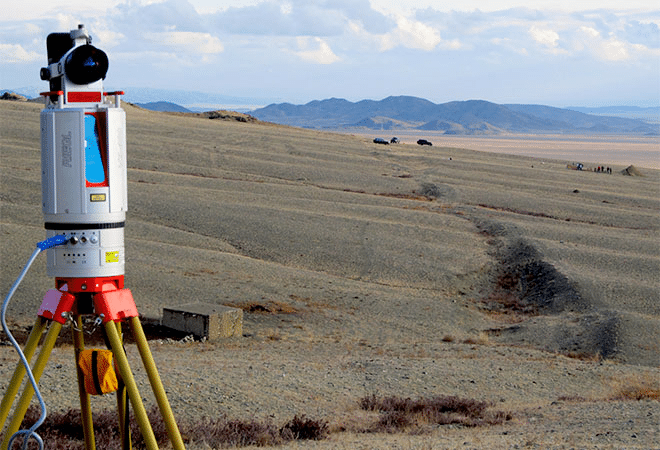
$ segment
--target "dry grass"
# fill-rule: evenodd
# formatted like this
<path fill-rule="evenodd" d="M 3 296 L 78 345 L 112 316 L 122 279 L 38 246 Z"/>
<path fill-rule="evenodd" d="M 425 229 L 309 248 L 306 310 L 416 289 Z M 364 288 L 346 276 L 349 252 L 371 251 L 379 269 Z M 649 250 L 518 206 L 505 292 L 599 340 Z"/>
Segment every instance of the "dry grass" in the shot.
<path fill-rule="evenodd" d="M 212 419 L 206 418 L 193 422 L 182 422 L 178 424 L 183 440 L 189 444 L 203 444 L 210 448 L 223 448 L 255 445 L 260 446 L 273 446 L 296 440 L 320 440 L 328 436 L 328 422 L 297 415 L 279 428 L 269 421 L 245 420 L 234 420 L 224 416 Z M 83 432 L 80 420 L 80 411 L 72 409 L 64 413 L 50 414 L 44 423 L 37 431 L 44 441 L 44 450 L 73 450 L 84 449 Z M 123 449 L 115 411 L 104 411 L 94 415 L 94 428 L 97 445 L 103 443 L 103 450 Z M 154 406 L 147 412 L 159 447 L 163 448 L 169 442 L 166 429 L 158 409 Z M 130 422 L 133 448 L 145 448 L 145 444 L 133 415 Z M 39 416 L 37 407 L 31 407 L 24 418 L 24 428 L 35 422 Z M 13 448 L 21 448 L 22 439 L 16 439 Z M 36 442 L 32 442 L 27 446 L 31 449 L 36 448 Z"/>
<path fill-rule="evenodd" d="M 653 400 L 660 401 L 660 380 L 653 378 L 649 375 L 638 375 L 622 380 L 614 380 L 612 383 L 612 393 L 609 398 L 611 400 L 632 401 L 647 400 Z"/>
<path fill-rule="evenodd" d="M 84 441 L 80 410 L 71 409 L 62 413 L 51 413 L 46 417 L 46 421 L 37 429 L 37 433 L 43 438 L 45 450 L 73 450 L 84 449 Z M 121 441 L 117 415 L 116 411 L 104 411 L 93 414 L 95 437 L 97 443 L 103 443 L 103 448 L 108 450 L 123 449 Z M 147 411 L 157 442 L 161 445 L 167 441 L 167 432 L 157 407 L 152 407 Z M 133 415 L 131 415 L 130 424 L 130 432 L 132 443 L 135 448 L 144 448 L 145 443 Z M 40 414 L 38 408 L 33 406 L 28 409 L 22 427 L 27 428 L 37 420 Z M 21 448 L 22 438 L 17 438 L 14 442 L 13 448 Z M 37 448 L 36 442 L 32 440 L 27 447 L 31 449 Z"/>
<path fill-rule="evenodd" d="M 375 394 L 362 398 L 359 402 L 360 410 L 379 413 L 378 420 L 365 426 L 355 426 L 360 433 L 395 433 L 399 432 L 422 433 L 430 426 L 445 425 L 458 425 L 468 427 L 486 426 L 500 424 L 511 420 L 513 416 L 510 412 L 490 410 L 492 403 L 453 396 L 438 396 L 427 398 L 379 397 Z M 190 445 L 218 448 L 253 446 L 275 446 L 298 440 L 323 440 L 332 432 L 344 431 L 349 427 L 343 424 L 330 430 L 327 421 L 297 415 L 279 427 L 268 421 L 230 419 L 224 415 L 216 418 L 204 418 L 194 421 L 180 421 L 178 425 L 184 441 Z M 84 449 L 83 435 L 79 410 L 71 409 L 63 413 L 51 413 L 38 431 L 45 443 L 45 449 L 70 450 Z M 93 418 L 96 441 L 103 443 L 105 449 L 110 450 L 122 448 L 116 413 L 112 410 L 95 413 Z M 156 406 L 149 408 L 148 414 L 159 446 L 167 445 L 168 439 L 166 428 Z M 145 445 L 134 417 L 131 416 L 130 424 L 133 447 L 140 448 Z M 34 423 L 40 414 L 36 407 L 31 407 L 26 415 L 23 426 Z M 21 442 L 18 438 L 14 445 L 20 447 Z"/>
<path fill-rule="evenodd" d="M 438 396 L 413 400 L 409 398 L 395 397 L 379 397 L 373 394 L 360 400 L 360 408 L 367 411 L 374 411 L 379 413 L 379 419 L 364 430 L 366 432 L 389 432 L 410 431 L 417 432 L 422 431 L 425 426 L 432 425 L 443 425 L 456 424 L 471 427 L 500 424 L 513 418 L 511 413 L 502 411 L 489 411 L 491 403 L 452 396 Z"/>
<path fill-rule="evenodd" d="M 467 338 L 462 341 L 464 344 L 477 345 L 489 345 L 492 343 L 487 332 L 478 332 L 480 333 L 476 336 Z"/>
<path fill-rule="evenodd" d="M 616 379 L 610 380 L 607 392 L 601 399 L 587 398 L 577 394 L 560 396 L 557 400 L 572 403 L 581 403 L 591 401 L 636 401 L 649 400 L 660 401 L 660 381 L 649 374 L 641 374 L 639 375 L 629 376 L 624 379 Z"/>
<path fill-rule="evenodd" d="M 238 305 L 238 307 L 249 313 L 268 314 L 293 314 L 298 313 L 297 309 L 291 305 L 282 302 L 269 300 L 258 302 L 250 302 L 246 304 Z"/>

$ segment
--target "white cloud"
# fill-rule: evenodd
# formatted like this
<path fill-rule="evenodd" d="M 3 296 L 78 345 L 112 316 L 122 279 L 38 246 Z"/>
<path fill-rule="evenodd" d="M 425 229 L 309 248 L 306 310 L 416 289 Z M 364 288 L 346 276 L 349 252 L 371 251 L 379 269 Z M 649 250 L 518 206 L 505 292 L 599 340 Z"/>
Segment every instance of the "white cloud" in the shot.
<path fill-rule="evenodd" d="M 600 43 L 600 49 L 596 49 L 597 54 L 603 59 L 610 61 L 623 61 L 629 59 L 631 55 L 630 52 L 630 46 L 626 43 L 620 41 L 614 37 Z"/>
<path fill-rule="evenodd" d="M 633 11 L 628 4 L 592 2 L 587 11 L 583 0 L 553 0 L 504 2 L 499 0 L 469 0 L 460 4 L 435 0 L 200 0 L 101 0 L 92 3 L 66 4 L 66 0 L 27 0 L 17 3 L 0 25 L 0 76 L 7 87 L 22 85 L 27 73 L 38 83 L 38 68 L 46 63 L 45 38 L 51 32 L 67 32 L 83 22 L 94 38 L 94 45 L 107 51 L 112 63 L 112 77 L 118 84 L 147 82 L 173 86 L 194 82 L 202 90 L 212 89 L 219 73 L 241 72 L 226 88 L 250 97 L 258 90 L 282 97 L 292 91 L 296 98 L 386 96 L 397 92 L 430 97 L 437 94 L 439 82 L 457 87 L 450 95 L 467 99 L 487 90 L 498 92 L 497 86 L 526 85 L 516 96 L 536 95 L 546 74 L 563 74 L 551 80 L 556 91 L 579 92 L 595 84 L 609 87 L 598 95 L 606 95 L 624 80 L 638 80 L 633 83 L 641 98 L 657 91 L 657 69 L 660 58 L 660 7 L 648 7 Z M 424 59 L 428 71 L 411 71 L 424 52 L 434 54 Z M 399 62 L 382 70 L 383 51 Z M 315 70 L 315 79 L 302 81 L 305 70 Z"/>
<path fill-rule="evenodd" d="M 612 32 L 606 37 L 599 31 L 591 27 L 585 26 L 581 27 L 577 36 L 576 48 L 588 52 L 600 61 L 619 62 L 643 58 L 658 58 L 660 51 L 659 49 L 650 48 L 641 44 L 633 44 L 620 39 Z"/>
<path fill-rule="evenodd" d="M 224 46 L 218 38 L 208 33 L 176 31 L 169 31 L 158 33 L 146 33 L 145 37 L 153 42 L 162 44 L 168 46 L 172 46 L 190 53 L 213 54 L 224 52 Z"/>
<path fill-rule="evenodd" d="M 6 44 L 0 43 L 0 59 L 5 63 L 24 63 L 37 61 L 41 59 L 42 55 L 34 51 L 28 51 L 18 44 Z"/>
<path fill-rule="evenodd" d="M 445 12 L 454 11 L 473 11 L 477 10 L 487 12 L 499 11 L 514 8 L 526 8 L 533 4 L 534 8 L 546 10 L 567 11 L 580 11 L 596 9 L 629 10 L 648 10 L 652 8 L 650 0 L 629 0 L 624 3 L 619 0 L 536 0 L 532 3 L 528 0 L 463 0 L 459 2 L 440 2 L 436 0 L 414 0 L 405 2 L 400 0 L 369 0 L 373 7 L 385 13 L 393 12 L 406 13 L 414 9 L 434 8 Z"/>
<path fill-rule="evenodd" d="M 508 50 L 525 56 L 529 55 L 528 50 L 524 47 L 519 47 L 513 39 L 507 38 L 493 38 L 489 41 L 494 45 L 508 49 Z"/>
<path fill-rule="evenodd" d="M 120 44 L 125 37 L 124 33 L 117 32 L 107 29 L 95 28 L 94 35 L 94 45 L 102 46 L 103 48 L 108 49 L 115 47 Z"/>
<path fill-rule="evenodd" d="M 557 47 L 557 43 L 559 39 L 559 34 L 553 30 L 541 28 L 540 26 L 534 25 L 528 30 L 533 39 L 540 44 L 544 45 L 548 47 Z"/>
<path fill-rule="evenodd" d="M 306 61 L 325 65 L 334 63 L 340 61 L 340 59 L 332 50 L 325 40 L 317 37 L 313 38 L 303 37 L 298 37 L 297 40 L 300 51 L 293 52 L 302 59 Z"/>
<path fill-rule="evenodd" d="M 59 11 L 66 11 L 70 14 L 74 14 L 82 16 L 97 17 L 104 14 L 111 8 L 121 3 L 126 3 L 126 0 L 98 0 L 85 2 L 81 1 L 75 2 L 68 0 L 23 0 L 13 2 L 10 8 L 5 8 L 3 20 L 28 20 L 52 18 Z"/>
<path fill-rule="evenodd" d="M 398 15 L 396 19 L 397 26 L 394 30 L 382 36 L 381 41 L 381 51 L 389 50 L 395 47 L 400 46 L 413 49 L 432 50 L 443 41 L 438 30 L 430 26 L 418 21 L 410 19 L 402 15 Z"/>
<path fill-rule="evenodd" d="M 601 37 L 600 36 L 600 32 L 593 28 L 591 27 L 583 26 L 579 28 L 585 35 L 586 36 L 593 39 Z"/>
<path fill-rule="evenodd" d="M 547 51 L 553 54 L 564 54 L 568 53 L 566 50 L 559 47 L 559 41 L 560 37 L 557 32 L 549 28 L 534 24 L 528 30 L 529 34 L 535 42 L 546 48 Z"/>
<path fill-rule="evenodd" d="M 287 15 L 292 13 L 291 12 L 293 11 L 293 5 L 289 2 L 283 2 L 280 6 L 280 10 L 283 15 Z"/>

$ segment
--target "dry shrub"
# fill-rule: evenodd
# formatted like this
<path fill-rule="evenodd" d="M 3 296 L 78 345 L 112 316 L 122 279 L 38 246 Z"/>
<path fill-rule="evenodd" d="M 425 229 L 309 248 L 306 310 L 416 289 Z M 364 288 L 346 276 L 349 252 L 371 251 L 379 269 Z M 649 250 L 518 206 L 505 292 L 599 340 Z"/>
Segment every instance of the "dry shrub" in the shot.
<path fill-rule="evenodd" d="M 433 199 L 428 197 L 424 195 L 419 195 L 414 190 L 411 194 L 405 193 L 380 193 L 376 194 L 376 195 L 401 199 L 413 200 L 418 201 L 433 201 Z"/>
<path fill-rule="evenodd" d="M 252 302 L 244 305 L 238 306 L 246 312 L 250 313 L 273 314 L 295 314 L 299 311 L 292 305 L 277 301 L 269 300 L 262 302 Z"/>
<path fill-rule="evenodd" d="M 618 382 L 613 383 L 613 389 L 614 394 L 610 397 L 610 400 L 621 400 L 625 401 L 630 400 L 636 401 L 643 400 L 653 400 L 660 401 L 660 381 L 650 376 L 639 376 L 630 377 Z"/>
<path fill-rule="evenodd" d="M 320 440 L 325 438 L 328 433 L 328 423 L 324 421 L 309 419 L 304 416 L 299 416 L 295 415 L 293 419 L 283 426 L 280 431 L 280 435 L 287 440 Z"/>
<path fill-rule="evenodd" d="M 309 419 L 304 416 L 296 416 L 282 427 L 278 428 L 270 422 L 231 420 L 225 416 L 215 419 L 203 419 L 188 430 L 188 435 L 197 436 L 195 442 L 203 443 L 213 448 L 247 446 L 251 445 L 262 446 L 269 446 L 280 445 L 291 440 L 317 440 L 324 439 L 328 432 L 328 426 L 326 421 Z"/>
<path fill-rule="evenodd" d="M 229 447 L 235 447 L 253 445 L 261 446 L 270 445 L 278 445 L 283 443 L 278 428 L 269 422 L 264 422 L 235 420 L 231 420 L 224 416 L 223 417 L 210 419 L 204 418 L 191 427 L 186 434 L 189 436 L 195 436 L 195 442 L 200 443 L 204 443 L 212 448 Z"/>
<path fill-rule="evenodd" d="M 587 362 L 598 363 L 604 360 L 600 352 L 592 353 L 587 352 L 583 351 L 569 351 L 561 353 L 570 358 L 576 359 Z"/>
<path fill-rule="evenodd" d="M 493 289 L 485 299 L 481 300 L 482 307 L 488 312 L 495 314 L 524 315 L 538 315 L 538 310 L 534 305 L 530 305 L 521 298 L 519 290 L 520 280 L 520 275 L 508 271 L 498 275 Z"/>
<path fill-rule="evenodd" d="M 44 442 L 44 450 L 85 450 L 84 439 L 80 410 L 71 409 L 65 412 L 49 413 L 45 421 L 36 431 L 42 438 Z M 93 413 L 94 431 L 97 447 L 101 442 L 103 448 L 109 450 L 119 450 L 123 448 L 121 443 L 117 412 L 108 410 L 97 413 Z M 159 446 L 169 441 L 166 428 L 157 406 L 153 406 L 147 412 L 155 436 Z M 130 431 L 132 444 L 136 448 L 145 448 L 145 443 L 133 414 L 130 416 Z M 23 421 L 22 429 L 29 428 L 40 417 L 40 409 L 32 405 L 28 410 Z M 21 448 L 22 438 L 17 438 L 14 442 L 13 448 Z M 31 440 L 27 448 L 34 449 L 38 448 L 36 441 Z"/>
<path fill-rule="evenodd" d="M 469 337 L 463 340 L 464 345 L 465 344 L 476 345 L 489 345 L 491 342 L 489 336 L 487 332 L 481 332 L 475 337 Z"/>
<path fill-rule="evenodd" d="M 328 425 L 327 421 L 310 419 L 303 416 L 296 416 L 280 428 L 267 421 L 261 422 L 254 420 L 232 420 L 223 416 L 215 419 L 204 418 L 193 423 L 184 421 L 179 423 L 179 429 L 184 440 L 189 442 L 204 443 L 213 448 L 249 446 L 249 445 L 266 446 L 278 445 L 295 440 L 322 440 L 328 435 Z M 85 450 L 80 411 L 72 409 L 64 413 L 50 413 L 42 426 L 36 431 L 43 438 L 45 450 Z M 104 411 L 93 415 L 94 428 L 97 447 L 102 443 L 103 450 L 122 450 L 117 414 L 115 411 Z M 166 445 L 169 441 L 165 425 L 157 407 L 153 406 L 147 412 L 159 447 Z M 145 444 L 134 417 L 131 416 L 130 424 L 133 448 L 145 448 Z M 40 414 L 38 408 L 33 406 L 28 411 L 23 422 L 23 428 L 27 428 L 37 420 Z M 13 448 L 21 448 L 22 442 L 21 438 L 16 438 Z M 37 448 L 37 441 L 31 440 L 29 446 L 31 450 Z"/>
<path fill-rule="evenodd" d="M 395 396 L 378 398 L 375 394 L 359 400 L 361 409 L 368 411 L 375 411 L 380 413 L 379 420 L 365 431 L 370 432 L 394 432 L 409 429 L 417 430 L 425 425 L 438 425 L 457 424 L 470 427 L 499 424 L 512 419 L 512 414 L 500 411 L 489 411 L 490 403 L 486 402 L 452 396 L 438 396 L 413 400 L 409 398 L 393 397 Z"/>
<path fill-rule="evenodd" d="M 557 399 L 557 401 L 559 401 L 571 403 L 584 403 L 588 401 L 586 398 L 576 394 L 571 394 L 573 395 L 560 395 Z"/>

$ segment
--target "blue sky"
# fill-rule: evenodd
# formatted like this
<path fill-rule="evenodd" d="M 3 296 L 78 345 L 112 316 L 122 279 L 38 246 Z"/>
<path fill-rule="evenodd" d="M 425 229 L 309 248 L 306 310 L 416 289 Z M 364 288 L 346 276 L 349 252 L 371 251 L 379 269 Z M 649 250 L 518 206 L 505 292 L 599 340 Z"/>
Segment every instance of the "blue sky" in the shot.
<path fill-rule="evenodd" d="M 52 32 L 67 32 L 83 22 L 93 37 L 93 44 L 106 52 L 111 62 L 105 88 L 128 90 L 135 87 L 197 91 L 294 103 L 334 97 L 352 100 L 381 99 L 391 95 L 413 95 L 439 103 L 456 100 L 480 99 L 501 103 L 531 103 L 561 106 L 660 105 L 660 6 L 655 0 L 545 1 L 463 0 L 459 3 L 431 0 L 231 0 L 96 0 L 92 2 L 20 0 L 4 11 L 0 24 L 0 89 L 35 87 L 44 90 L 48 85 L 39 79 L 39 68 L 46 65 L 45 37 Z"/>

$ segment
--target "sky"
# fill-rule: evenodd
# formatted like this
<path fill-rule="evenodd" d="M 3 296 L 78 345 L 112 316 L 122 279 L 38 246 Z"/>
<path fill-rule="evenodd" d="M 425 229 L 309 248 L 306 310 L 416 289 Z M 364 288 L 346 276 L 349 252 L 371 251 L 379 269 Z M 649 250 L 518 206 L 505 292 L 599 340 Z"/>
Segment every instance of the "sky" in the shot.
<path fill-rule="evenodd" d="M 82 22 L 93 37 L 93 45 L 105 51 L 111 63 L 104 86 L 110 90 L 124 89 L 129 100 L 132 87 L 201 92 L 251 99 L 257 103 L 286 102 L 297 104 L 334 97 L 355 101 L 401 95 L 421 97 L 437 103 L 476 99 L 502 103 L 543 104 L 553 106 L 660 106 L 660 4 L 655 0 L 541 0 L 537 1 L 469 0 L 454 2 L 431 0 L 97 0 L 90 2 L 55 0 L 20 0 L 4 11 L 0 24 L 0 89 L 34 88 L 47 91 L 47 83 L 39 80 L 39 69 L 47 65 L 45 42 L 48 33 L 71 31 Z"/>

